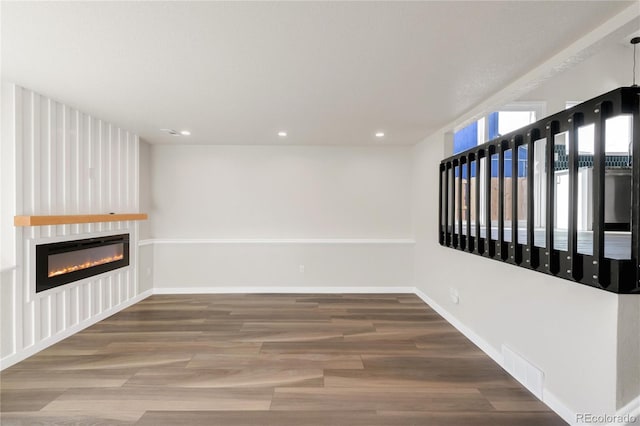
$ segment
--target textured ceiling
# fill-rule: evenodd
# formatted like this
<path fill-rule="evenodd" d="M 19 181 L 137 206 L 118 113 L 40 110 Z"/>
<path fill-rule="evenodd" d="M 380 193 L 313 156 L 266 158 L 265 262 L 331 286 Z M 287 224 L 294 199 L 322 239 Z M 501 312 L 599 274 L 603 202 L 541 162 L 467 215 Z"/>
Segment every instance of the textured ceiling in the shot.
<path fill-rule="evenodd" d="M 380 143 L 373 135 L 377 131 L 385 131 L 385 144 L 415 144 L 634 2 L 600 1 L 487 1 L 413 2 L 2 2 L 2 77 L 137 132 L 143 138 L 154 143 L 253 144 L 289 143 L 300 144 L 357 144 Z M 189 129 L 193 135 L 187 139 L 164 135 L 159 128 Z M 276 135 L 282 129 L 290 135 L 284 140 Z"/>

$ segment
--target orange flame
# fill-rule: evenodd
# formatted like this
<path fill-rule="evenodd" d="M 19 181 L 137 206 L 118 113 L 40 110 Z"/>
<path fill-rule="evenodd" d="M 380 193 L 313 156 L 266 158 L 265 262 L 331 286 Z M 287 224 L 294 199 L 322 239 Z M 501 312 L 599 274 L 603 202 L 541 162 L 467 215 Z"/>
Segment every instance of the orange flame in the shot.
<path fill-rule="evenodd" d="M 120 260 L 124 258 L 124 254 L 119 254 L 119 255 L 108 257 L 93 261 L 89 261 L 78 265 L 69 266 L 58 270 L 53 271 L 49 271 L 48 277 L 52 277 L 84 269 Z"/>

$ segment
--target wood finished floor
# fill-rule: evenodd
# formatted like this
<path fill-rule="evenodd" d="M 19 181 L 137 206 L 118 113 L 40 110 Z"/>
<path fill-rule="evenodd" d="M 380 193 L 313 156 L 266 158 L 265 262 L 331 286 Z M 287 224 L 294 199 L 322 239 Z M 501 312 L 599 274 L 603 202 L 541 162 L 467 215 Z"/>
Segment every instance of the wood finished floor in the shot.
<path fill-rule="evenodd" d="M 252 295 L 188 295 L 151 297 L 1 372 L 0 419 L 2 425 L 72 424 L 77 425 L 314 425 L 549 426 L 566 424 L 415 295 Z"/>

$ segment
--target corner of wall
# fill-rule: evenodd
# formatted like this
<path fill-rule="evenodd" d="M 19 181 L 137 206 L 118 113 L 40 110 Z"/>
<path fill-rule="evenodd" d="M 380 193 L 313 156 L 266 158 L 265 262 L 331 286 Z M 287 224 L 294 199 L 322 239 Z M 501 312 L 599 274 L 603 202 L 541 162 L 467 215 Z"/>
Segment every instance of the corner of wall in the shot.
<path fill-rule="evenodd" d="M 640 295 L 618 295 L 617 361 L 617 409 L 624 411 L 640 410 Z"/>

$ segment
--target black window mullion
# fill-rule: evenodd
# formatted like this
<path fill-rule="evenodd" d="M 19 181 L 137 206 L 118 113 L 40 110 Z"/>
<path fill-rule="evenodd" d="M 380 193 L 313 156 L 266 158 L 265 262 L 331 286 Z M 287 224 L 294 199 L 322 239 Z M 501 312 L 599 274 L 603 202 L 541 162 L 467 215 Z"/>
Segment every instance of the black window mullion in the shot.
<path fill-rule="evenodd" d="M 467 207 L 466 216 L 466 251 L 473 251 L 473 247 L 471 235 L 471 162 L 474 157 L 471 153 L 467 158 L 466 166 L 467 172 L 467 181 L 465 193 L 466 203 Z"/>
<path fill-rule="evenodd" d="M 557 267 L 556 256 L 554 256 L 554 226 L 555 202 L 554 198 L 555 190 L 555 135 L 559 133 L 559 122 L 555 120 L 548 123 L 546 127 L 546 136 L 547 136 L 545 165 L 546 169 L 546 206 L 547 208 L 545 236 L 546 240 L 545 261 L 545 269 L 552 274 L 558 271 Z"/>
<path fill-rule="evenodd" d="M 451 240 L 449 230 L 449 223 L 450 195 L 449 172 L 451 163 L 445 163 L 444 188 L 444 200 L 445 204 L 444 209 L 444 221 L 445 243 L 446 247 L 451 245 Z"/>
<path fill-rule="evenodd" d="M 456 166 L 460 163 L 458 159 L 454 159 L 452 163 L 452 168 L 451 179 L 450 186 L 451 184 L 452 209 L 451 216 L 452 214 L 451 221 L 452 247 L 457 248 L 458 244 L 457 232 L 455 224 L 455 219 L 457 215 L 457 205 L 455 185 L 456 178 L 455 174 L 456 170 Z"/>
<path fill-rule="evenodd" d="M 501 142 L 499 147 L 498 170 L 498 222 L 498 243 L 497 254 L 500 258 L 504 259 L 506 256 L 504 244 L 504 218 L 505 206 L 504 199 L 505 187 L 504 183 L 505 169 L 504 165 L 505 149 L 505 145 Z"/>
<path fill-rule="evenodd" d="M 635 271 L 635 283 L 630 283 L 631 288 L 636 287 L 640 288 L 640 94 L 632 97 L 632 139 L 631 143 L 632 147 L 631 153 L 632 167 L 632 186 L 633 190 L 631 195 L 632 213 L 631 219 L 632 223 L 631 229 L 632 233 L 632 238 L 631 257 Z"/>
<path fill-rule="evenodd" d="M 491 197 L 492 175 L 492 156 L 495 152 L 495 148 L 491 145 L 487 151 L 487 155 L 485 163 L 486 167 L 485 168 L 485 198 L 486 202 L 485 209 L 485 252 L 489 257 L 493 257 L 495 253 L 495 247 L 491 237 L 492 235 L 491 206 L 492 202 Z"/>
<path fill-rule="evenodd" d="M 482 239 L 480 233 L 481 226 L 480 222 L 481 222 L 480 218 L 483 213 L 481 209 L 481 202 L 480 197 L 481 193 L 480 176 L 480 172 L 484 172 L 483 171 L 480 166 L 482 153 L 479 150 L 475 156 L 476 160 L 476 186 L 475 190 L 476 194 L 475 201 L 476 208 L 475 206 L 476 218 L 475 217 L 476 238 L 475 251 L 478 253 L 484 253 L 484 244 L 481 244 Z"/>
<path fill-rule="evenodd" d="M 595 108 L 596 118 L 594 125 L 594 150 L 593 173 L 593 261 L 596 266 L 597 273 L 591 278 L 599 284 L 607 286 L 608 282 L 607 274 L 604 268 L 606 268 L 605 253 L 605 239 L 604 235 L 605 227 L 605 204 L 604 202 L 606 157 L 605 146 L 605 124 L 607 119 L 611 114 L 611 104 L 608 102 L 603 102 Z"/>
<path fill-rule="evenodd" d="M 518 232 L 518 202 L 519 192 L 518 194 L 519 182 L 518 176 L 519 168 L 519 148 L 522 143 L 522 135 L 518 135 L 511 139 L 510 143 L 512 151 L 512 202 L 511 206 L 512 214 L 512 237 L 510 255 L 515 263 L 520 263 L 521 259 L 520 256 Z"/>
<path fill-rule="evenodd" d="M 446 173 L 446 168 L 444 163 L 441 163 L 439 169 L 439 179 L 438 177 L 439 186 L 438 214 L 439 240 L 439 244 L 442 245 L 444 244 L 444 236 L 446 232 L 444 225 L 443 210 L 444 206 L 444 202 L 443 200 L 446 196 L 446 191 L 443 191 L 443 181 L 444 183 L 443 173 Z"/>
<path fill-rule="evenodd" d="M 540 139 L 540 131 L 537 129 L 532 129 L 527 135 L 528 156 L 527 161 L 528 166 L 527 181 L 527 242 L 526 251 L 528 255 L 528 262 L 532 268 L 538 267 L 537 251 L 535 248 L 535 216 L 534 193 L 535 187 L 534 174 L 534 165 L 535 149 L 534 142 Z"/>
<path fill-rule="evenodd" d="M 458 247 L 463 250 L 465 249 L 465 239 L 463 235 L 463 212 L 462 214 L 463 206 L 462 181 L 463 181 L 463 170 L 466 158 L 461 156 L 459 163 L 458 170 L 458 190 L 457 192 L 458 196 L 458 200 L 456 200 L 458 203 L 456 211 L 458 218 L 458 227 L 457 231 L 458 237 Z"/>
<path fill-rule="evenodd" d="M 578 129 L 583 123 L 583 113 L 573 113 L 569 119 L 570 124 L 567 145 L 569 151 L 568 162 L 569 190 L 569 204 L 568 209 L 569 217 L 567 241 L 567 259 L 570 265 L 566 273 L 575 278 L 581 278 L 581 268 L 577 254 L 577 239 L 578 187 L 578 157 L 579 135 Z"/>

